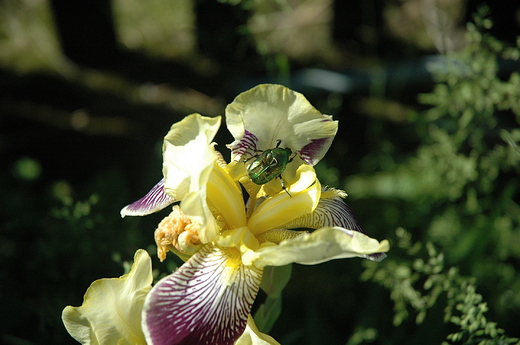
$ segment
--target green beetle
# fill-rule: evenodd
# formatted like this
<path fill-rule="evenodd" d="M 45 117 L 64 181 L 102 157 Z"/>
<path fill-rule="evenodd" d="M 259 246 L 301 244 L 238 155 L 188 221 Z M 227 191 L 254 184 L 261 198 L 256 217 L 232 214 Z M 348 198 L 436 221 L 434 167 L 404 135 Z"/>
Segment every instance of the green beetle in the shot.
<path fill-rule="evenodd" d="M 249 166 L 247 170 L 249 177 L 255 184 L 260 185 L 266 184 L 275 178 L 281 178 L 281 174 L 285 169 L 288 163 L 291 163 L 296 154 L 292 157 L 293 151 L 289 148 L 280 148 L 281 140 L 277 140 L 277 144 L 275 148 L 266 150 L 261 153 L 250 158 L 251 159 L 256 158 Z M 290 195 L 287 191 L 283 179 L 282 180 L 282 188 Z"/>

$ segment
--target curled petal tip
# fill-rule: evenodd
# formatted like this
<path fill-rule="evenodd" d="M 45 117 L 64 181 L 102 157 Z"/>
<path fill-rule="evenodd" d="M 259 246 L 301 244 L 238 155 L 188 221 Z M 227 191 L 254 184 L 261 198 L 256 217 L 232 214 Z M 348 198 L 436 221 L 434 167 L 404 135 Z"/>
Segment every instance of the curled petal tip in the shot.
<path fill-rule="evenodd" d="M 161 179 L 145 196 L 138 200 L 124 207 L 120 212 L 122 219 L 126 216 L 142 216 L 150 214 L 158 211 L 163 209 L 176 201 L 164 192 L 164 179 Z"/>
<path fill-rule="evenodd" d="M 361 257 L 363 257 L 372 261 L 379 262 L 380 262 L 387 257 L 387 256 L 385 252 L 389 251 L 390 247 L 388 240 L 384 240 L 380 242 L 380 246 L 379 250 L 382 250 L 379 252 L 374 253 L 372 254 L 368 254 Z"/>
<path fill-rule="evenodd" d="M 387 257 L 386 253 L 380 252 L 381 253 L 376 253 L 363 256 L 363 257 L 372 261 L 379 262 L 380 262 Z"/>

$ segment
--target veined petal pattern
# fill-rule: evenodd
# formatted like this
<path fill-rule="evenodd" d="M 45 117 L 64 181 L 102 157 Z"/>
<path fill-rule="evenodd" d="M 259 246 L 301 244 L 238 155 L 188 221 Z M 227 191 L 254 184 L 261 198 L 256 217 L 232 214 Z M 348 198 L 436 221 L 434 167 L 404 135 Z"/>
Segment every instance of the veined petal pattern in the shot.
<path fill-rule="evenodd" d="M 322 197 L 313 212 L 298 218 L 284 225 L 285 228 L 308 228 L 317 229 L 323 227 L 340 227 L 365 233 L 361 226 L 356 219 L 351 209 L 342 199 L 339 195 L 344 196 L 345 194 L 340 191 L 334 195 L 330 191 L 327 187 L 323 187 L 322 193 Z M 334 196 L 330 197 L 327 196 L 332 194 Z"/>
<path fill-rule="evenodd" d="M 312 106 L 304 96 L 281 85 L 263 84 L 242 93 L 236 97 L 234 101 L 226 107 L 226 123 L 229 130 L 236 140 L 228 146 L 232 149 L 232 160 L 239 160 L 243 159 L 242 155 L 246 155 L 246 159 L 253 155 L 254 150 L 263 150 L 275 148 L 278 140 L 281 140 L 281 147 L 288 147 L 297 153 L 316 139 L 333 138 L 337 131 L 338 125 L 337 121 L 333 121 L 331 116 L 322 114 Z M 317 163 L 327 151 L 332 141 L 325 139 L 311 149 L 305 150 L 306 161 L 313 164 Z"/>
<path fill-rule="evenodd" d="M 175 202 L 175 200 L 164 192 L 164 177 L 142 198 L 128 205 L 121 210 L 121 217 L 130 216 L 142 216 L 154 213 L 161 210 Z"/>
<path fill-rule="evenodd" d="M 143 329 L 149 345 L 210 344 L 222 345 L 234 343 L 245 330 L 250 310 L 259 288 L 262 276 L 262 270 L 242 265 L 239 251 L 235 248 L 226 248 L 213 245 L 206 245 L 174 273 L 164 278 L 155 286 L 147 297 L 143 311 Z"/>

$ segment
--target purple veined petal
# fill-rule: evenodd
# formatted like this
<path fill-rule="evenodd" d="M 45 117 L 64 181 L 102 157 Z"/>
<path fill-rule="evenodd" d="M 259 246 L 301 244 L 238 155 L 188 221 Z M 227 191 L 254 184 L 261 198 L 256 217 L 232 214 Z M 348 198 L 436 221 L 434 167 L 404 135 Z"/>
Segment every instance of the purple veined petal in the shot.
<path fill-rule="evenodd" d="M 335 137 L 325 137 L 327 138 L 312 139 L 310 143 L 306 145 L 299 150 L 299 154 L 300 158 L 310 165 L 313 166 L 319 162 L 323 157 L 328 150 L 334 138 Z"/>
<path fill-rule="evenodd" d="M 319 206 L 320 208 L 326 216 L 322 218 L 324 224 L 321 226 L 335 226 L 357 231 L 365 234 L 365 232 L 355 217 L 351 209 L 342 199 L 338 198 L 332 198 L 330 199 L 326 199 L 320 200 Z"/>
<path fill-rule="evenodd" d="M 310 228 L 317 229 L 323 227 L 340 227 L 345 229 L 352 230 L 365 234 L 366 233 L 358 222 L 349 206 L 338 196 L 330 198 L 322 198 L 313 212 L 284 225 L 284 227 L 291 228 Z M 375 253 L 373 254 L 365 255 L 363 257 L 373 261 L 382 261 L 387 255 L 384 253 Z M 327 191 L 326 187 L 323 191 Z"/>
<path fill-rule="evenodd" d="M 323 202 L 322 206 L 326 208 L 328 213 L 330 213 L 330 219 L 331 223 L 324 226 L 338 226 L 346 229 L 353 230 L 357 231 L 361 233 L 366 234 L 365 232 L 355 217 L 352 211 L 348 205 L 340 198 L 333 198 L 329 199 L 325 199 L 320 201 L 320 205 Z M 382 253 L 376 253 L 362 256 L 373 261 L 382 261 L 387 255 L 381 252 Z"/>
<path fill-rule="evenodd" d="M 338 196 L 333 196 L 335 197 L 322 198 L 312 213 L 305 214 L 304 216 L 297 218 L 290 222 L 282 226 L 285 228 L 306 228 L 317 229 L 323 227 L 339 227 L 360 232 L 365 233 L 349 206 Z M 323 188 L 322 193 L 327 190 L 327 186 Z"/>
<path fill-rule="evenodd" d="M 128 205 L 121 210 L 121 217 L 130 216 L 142 216 L 150 214 L 158 211 L 163 209 L 171 204 L 175 202 L 175 200 L 164 192 L 164 177 L 142 198 Z"/>
<path fill-rule="evenodd" d="M 378 252 L 380 253 L 368 254 L 370 255 L 364 255 L 363 257 L 372 261 L 380 262 L 381 261 L 387 257 L 387 254 L 382 252 Z"/>
<path fill-rule="evenodd" d="M 149 345 L 189 345 L 193 344 L 232 345 L 240 336 L 244 332 L 249 314 L 261 282 L 263 270 L 248 266 L 242 265 L 239 251 L 234 248 L 223 248 L 211 245 L 207 245 L 202 248 L 175 272 L 159 281 L 147 296 L 143 310 L 142 327 Z"/>
<path fill-rule="evenodd" d="M 255 150 L 257 150 L 257 146 L 258 138 L 252 133 L 246 130 L 245 129 L 243 137 L 239 140 L 236 140 L 232 143 L 228 145 L 228 148 L 231 149 L 231 154 L 234 160 L 240 160 L 244 155 L 248 158 L 255 154 Z"/>

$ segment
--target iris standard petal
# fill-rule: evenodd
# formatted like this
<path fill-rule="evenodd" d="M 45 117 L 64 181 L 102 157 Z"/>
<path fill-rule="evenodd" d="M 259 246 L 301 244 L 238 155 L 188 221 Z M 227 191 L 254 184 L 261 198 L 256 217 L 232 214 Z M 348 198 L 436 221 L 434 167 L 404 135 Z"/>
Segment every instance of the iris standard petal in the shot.
<path fill-rule="evenodd" d="M 337 131 L 337 121 L 333 121 L 331 116 L 323 115 L 312 106 L 304 96 L 281 85 L 269 84 L 264 84 L 253 88 L 237 96 L 234 101 L 226 107 L 226 123 L 229 130 L 235 139 L 229 146 L 232 151 L 232 160 L 241 160 L 244 154 L 248 158 L 254 154 L 254 150 L 264 150 L 273 148 L 277 145 L 277 141 L 281 140 L 281 147 L 288 147 L 296 153 L 317 139 L 330 138 L 334 137 Z M 306 150 L 306 158 L 309 164 L 314 164 L 321 159 L 330 146 L 332 140 L 325 140 L 313 150 Z"/>
<path fill-rule="evenodd" d="M 211 143 L 220 126 L 220 117 L 204 117 L 198 114 L 193 114 L 186 117 L 181 121 L 174 124 L 168 133 L 165 137 L 163 145 L 163 173 L 165 181 L 164 186 L 165 192 L 173 198 L 177 200 L 181 200 L 190 192 L 198 191 L 204 188 L 208 180 L 216 159 L 216 155 Z"/>
<path fill-rule="evenodd" d="M 299 155 L 303 161 L 304 161 L 308 164 L 313 166 L 317 164 L 323 157 L 330 147 L 334 137 L 326 137 L 324 138 L 316 139 L 312 139 L 310 143 L 306 145 L 299 151 Z M 300 130 L 306 130 L 306 128 L 297 128 Z"/>
<path fill-rule="evenodd" d="M 150 214 L 161 210 L 175 202 L 176 201 L 164 192 L 164 177 L 142 198 L 128 205 L 121 210 L 121 217 L 130 216 L 142 216 Z"/>
<path fill-rule="evenodd" d="M 73 338 L 82 344 L 92 344 L 107 345 L 118 344 L 125 345 L 146 344 L 141 328 L 141 312 L 145 297 L 150 290 L 152 281 L 151 259 L 146 251 L 138 250 L 135 255 L 133 265 L 130 272 L 118 278 L 96 280 L 88 289 L 85 295 L 83 305 L 79 307 L 68 306 L 63 310 L 62 319 L 67 330 Z"/>
<path fill-rule="evenodd" d="M 311 233 L 304 233 L 294 238 L 283 241 L 278 245 L 271 243 L 265 243 L 258 248 L 255 252 L 251 251 L 244 254 L 243 261 L 246 265 L 253 264 L 260 268 L 267 266 L 281 266 L 293 262 L 303 264 L 316 264 L 334 259 L 357 257 L 362 257 L 369 254 L 376 253 L 385 252 L 389 250 L 389 244 L 387 240 L 379 242 L 359 232 L 336 227 L 321 228 Z"/>
<path fill-rule="evenodd" d="M 236 248 L 226 248 L 210 245 L 206 245 L 175 272 L 158 282 L 147 297 L 143 310 L 143 329 L 149 345 L 173 345 L 210 344 L 214 345 L 233 344 L 244 331 L 252 304 L 258 291 L 262 276 L 262 270 L 252 267 L 246 267 L 241 264 L 240 253 Z"/>

